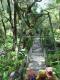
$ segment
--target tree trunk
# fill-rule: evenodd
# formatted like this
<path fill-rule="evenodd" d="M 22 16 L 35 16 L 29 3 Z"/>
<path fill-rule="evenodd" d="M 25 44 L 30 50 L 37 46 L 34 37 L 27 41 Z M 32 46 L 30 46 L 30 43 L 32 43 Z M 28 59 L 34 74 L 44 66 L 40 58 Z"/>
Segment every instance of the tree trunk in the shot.
<path fill-rule="evenodd" d="M 48 16 L 50 25 L 52 36 L 53 43 L 54 45 L 55 50 L 56 48 L 56 47 L 54 35 L 53 28 L 51 20 L 51 17 L 48 11 Z"/>
<path fill-rule="evenodd" d="M 17 42 L 17 30 L 16 21 L 17 23 L 16 18 L 16 0 L 14 2 L 14 22 L 13 33 L 13 50 L 15 50 Z"/>
<path fill-rule="evenodd" d="M 2 22 L 5 34 L 5 39 L 6 37 L 6 28 L 3 20 L 2 18 Z"/>
<path fill-rule="evenodd" d="M 7 0 L 8 6 L 9 13 L 8 11 L 9 15 L 10 21 L 12 29 L 13 29 L 13 25 L 12 14 L 10 3 L 10 0 Z"/>
<path fill-rule="evenodd" d="M 4 32 L 5 32 L 5 38 L 6 38 L 6 28 L 5 28 L 5 24 L 4 24 L 3 17 L 1 16 L 2 17 L 2 24 L 3 24 Z M 4 8 L 2 3 L 2 0 L 1 1 L 2 8 L 4 12 Z M 2 15 L 2 14 L 1 15 Z"/>
<path fill-rule="evenodd" d="M 13 34 L 13 45 L 12 49 L 15 50 L 17 42 L 17 33 L 16 20 L 16 0 L 14 0 L 14 20 L 12 20 L 12 12 L 10 4 L 10 0 L 7 0 L 8 5 L 9 9 L 9 13 L 11 26 Z"/>

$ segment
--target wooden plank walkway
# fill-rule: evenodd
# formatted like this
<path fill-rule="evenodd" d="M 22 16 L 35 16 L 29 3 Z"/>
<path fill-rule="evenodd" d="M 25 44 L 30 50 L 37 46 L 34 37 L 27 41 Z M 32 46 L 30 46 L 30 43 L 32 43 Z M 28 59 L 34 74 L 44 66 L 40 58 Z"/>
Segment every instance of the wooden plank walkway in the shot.
<path fill-rule="evenodd" d="M 29 52 L 28 58 L 29 62 L 28 67 L 29 70 L 29 68 L 37 71 L 37 72 L 41 69 L 42 69 L 46 68 L 45 61 L 45 51 L 43 50 L 41 45 L 39 36 L 35 36 L 32 47 L 31 48 Z"/>

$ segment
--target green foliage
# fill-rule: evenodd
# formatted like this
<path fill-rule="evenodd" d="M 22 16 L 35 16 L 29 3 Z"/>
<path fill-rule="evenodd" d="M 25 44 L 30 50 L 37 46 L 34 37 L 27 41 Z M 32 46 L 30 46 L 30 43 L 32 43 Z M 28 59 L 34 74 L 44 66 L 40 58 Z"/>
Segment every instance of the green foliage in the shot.
<path fill-rule="evenodd" d="M 8 74 L 8 72 L 7 71 L 3 73 L 3 80 L 8 80 L 8 76 L 7 78 Z"/>
<path fill-rule="evenodd" d="M 24 49 L 20 49 L 18 54 L 16 52 L 12 50 L 12 47 L 13 47 L 13 38 L 14 38 L 14 35 L 12 33 L 15 33 L 13 32 L 14 31 L 14 28 L 15 26 L 14 26 L 14 16 L 15 14 L 13 14 L 14 12 L 13 13 L 14 9 L 13 8 L 14 6 L 13 6 L 13 2 L 10 2 L 10 7 L 11 7 L 11 10 L 10 10 L 9 5 L 7 5 L 7 2 L 8 0 L 3 0 L 3 2 L 6 2 L 6 3 L 3 3 L 3 8 L 2 8 L 2 5 L 0 9 L 2 10 L 0 11 L 0 24 L 1 24 L 1 28 L 0 28 L 0 48 L 5 50 L 6 53 L 5 56 L 2 55 L 2 56 L 0 56 L 0 75 L 3 76 L 3 80 L 10 80 L 8 79 L 8 76 L 12 71 L 16 71 L 20 66 L 23 63 L 23 61 L 26 55 L 27 55 L 27 51 L 29 51 L 29 49 L 30 49 L 33 43 L 33 37 L 30 37 L 35 35 L 35 31 L 34 30 L 38 30 L 36 32 L 40 32 L 41 29 L 41 33 L 40 33 L 42 37 L 43 36 L 43 42 L 42 43 L 44 43 L 44 45 L 46 45 L 48 49 L 48 47 L 54 47 L 54 40 L 53 40 L 52 33 L 51 33 L 51 29 L 50 28 L 51 26 L 49 26 L 49 22 L 48 22 L 48 19 L 45 20 L 45 18 L 47 18 L 48 16 L 44 15 L 44 14 L 47 14 L 47 12 L 46 13 L 43 10 L 41 15 L 40 14 L 38 15 L 36 11 L 37 10 L 37 7 L 38 5 L 35 4 L 31 9 L 30 13 L 28 14 L 27 10 L 28 11 L 27 9 L 24 8 L 24 9 L 22 7 L 23 7 L 23 4 L 22 4 L 22 7 L 21 8 L 22 8 L 22 10 L 19 8 L 21 6 L 21 4 L 19 3 L 20 2 L 20 0 L 18 0 L 18 1 L 16 5 L 18 9 L 16 9 L 17 12 L 16 13 L 17 13 L 17 16 L 16 16 L 17 37 L 20 39 L 21 38 L 21 42 L 20 42 L 22 45 Z M 47 56 L 49 57 L 47 58 L 47 64 L 53 66 L 54 68 L 56 68 L 56 74 L 60 75 L 60 70 L 59 67 L 60 67 L 60 64 L 58 65 L 58 62 L 54 62 L 58 60 L 60 61 L 60 51 L 57 51 L 57 52 L 48 52 L 48 55 Z M 60 42 L 60 32 L 57 32 L 57 29 L 55 30 L 54 35 L 55 35 L 55 38 L 57 40 L 59 39 Z M 46 10 L 50 12 L 51 15 L 52 15 L 52 23 L 56 22 L 56 18 L 53 17 L 54 14 L 53 14 L 53 11 L 55 13 L 54 10 L 52 11 L 52 10 Z M 3 18 L 3 21 L 4 21 L 5 27 L 6 28 L 6 38 L 5 39 L 4 28 L 3 28 L 4 26 L 2 25 L 1 19 Z M 19 41 L 17 41 L 17 45 L 16 46 L 21 45 L 19 44 Z M 60 0 L 56 0 L 57 3 L 60 3 Z M 12 18 L 12 21 L 10 22 L 10 18 Z M 4 8 L 4 5 L 6 5 L 6 8 Z M 52 8 L 52 5 L 50 5 L 51 7 L 48 8 Z M 28 37 L 23 37 L 27 35 Z M 59 16 L 57 15 L 58 18 L 59 20 Z M 10 32 L 8 32 L 10 29 L 11 33 Z M 29 3 L 27 7 L 30 5 Z M 55 28 L 54 24 L 53 24 L 54 28 Z M 39 19 L 37 20 L 38 17 Z M 10 13 L 10 11 L 12 12 Z M 27 21 L 27 23 L 25 21 Z M 13 29 L 11 29 L 13 27 Z M 26 49 L 25 51 L 24 49 Z M 21 2 L 21 3 L 23 3 Z M 5 10 L 5 9 L 7 9 Z M 56 12 L 58 12 L 56 11 Z M 52 14 L 51 13 L 52 12 Z M 32 13 L 30 14 L 30 13 Z M 11 14 L 9 15 L 9 14 Z M 42 16 L 44 16 L 42 17 Z M 26 19 L 24 20 L 24 19 Z M 55 19 L 53 20 L 53 19 Z M 58 22 L 60 22 L 58 21 Z M 56 26 L 56 27 L 58 27 Z M 44 27 L 42 28 L 42 27 Z M 47 35 L 49 35 L 47 36 Z M 47 45 L 48 44 L 48 46 Z M 2 1 L 2 0 L 1 0 Z M 13 1 L 13 0 L 12 0 Z M 0 3 L 1 4 L 1 3 Z M 18 4 L 18 5 L 17 5 Z M 4 9 L 3 9 L 4 8 Z M 31 12 L 32 11 L 32 12 Z M 37 15 L 36 15 L 37 14 Z M 39 17 L 40 17 L 40 18 Z M 44 22 L 45 21 L 45 22 Z M 35 25 L 36 24 L 36 25 Z M 1 28 L 2 28 L 2 29 Z"/>
<path fill-rule="evenodd" d="M 9 73 L 13 72 L 11 71 L 16 71 L 20 66 L 22 64 L 22 60 L 24 59 L 17 58 L 17 54 L 15 52 L 11 51 L 9 52 L 8 52 L 6 56 L 0 56 L 0 64 L 1 62 L 0 67 L 0 74 L 2 74 L 3 78 L 3 80 L 8 80 L 8 77 Z"/>
<path fill-rule="evenodd" d="M 58 65 L 53 65 L 54 69 L 55 72 L 58 78 L 60 79 L 60 64 L 56 64 Z"/>
<path fill-rule="evenodd" d="M 60 51 L 59 50 L 57 51 L 53 54 L 52 52 L 49 52 L 47 56 L 47 65 L 52 66 L 54 69 L 54 71 L 59 79 L 60 79 Z"/>
<path fill-rule="evenodd" d="M 27 42 L 27 45 L 26 46 L 28 50 L 29 50 L 32 45 L 33 40 L 34 39 L 30 37 Z"/>
<path fill-rule="evenodd" d="M 5 49 L 8 49 L 6 50 L 11 49 L 12 49 L 13 44 L 13 40 L 12 36 L 7 35 L 9 36 L 6 37 L 5 44 Z"/>
<path fill-rule="evenodd" d="M 23 40 L 23 44 L 25 48 L 26 46 L 26 48 L 29 52 L 30 47 L 32 46 L 33 38 L 31 36 L 27 36 L 29 37 L 25 37 Z"/>
<path fill-rule="evenodd" d="M 57 3 L 60 3 L 60 0 L 56 0 Z"/>
<path fill-rule="evenodd" d="M 19 60 L 23 60 L 26 56 L 27 55 L 27 51 L 24 47 L 24 49 L 20 49 L 19 53 L 18 54 L 18 58 Z"/>
<path fill-rule="evenodd" d="M 47 56 L 48 60 L 48 61 L 52 61 L 53 62 L 59 60 L 60 60 L 60 51 L 59 50 L 55 52 L 49 51 L 47 55 L 48 57 Z M 52 56 L 52 54 L 53 54 L 53 55 Z"/>

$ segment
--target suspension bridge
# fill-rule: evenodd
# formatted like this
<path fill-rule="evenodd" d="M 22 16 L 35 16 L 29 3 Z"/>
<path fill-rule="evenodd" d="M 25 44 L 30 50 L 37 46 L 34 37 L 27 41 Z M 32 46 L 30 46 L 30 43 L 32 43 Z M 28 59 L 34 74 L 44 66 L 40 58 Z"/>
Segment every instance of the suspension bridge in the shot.
<path fill-rule="evenodd" d="M 40 36 L 39 35 L 35 35 L 34 38 L 32 47 L 30 49 L 28 56 L 28 67 L 26 68 L 36 70 L 38 73 L 40 69 L 42 69 L 46 68 L 45 62 L 45 58 L 46 56 L 44 48 L 43 49 L 42 44 L 40 40 Z"/>

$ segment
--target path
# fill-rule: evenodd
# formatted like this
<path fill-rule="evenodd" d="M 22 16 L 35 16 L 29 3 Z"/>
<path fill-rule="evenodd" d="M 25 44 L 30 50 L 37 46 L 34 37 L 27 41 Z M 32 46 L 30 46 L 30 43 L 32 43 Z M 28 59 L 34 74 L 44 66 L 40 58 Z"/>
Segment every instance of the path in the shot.
<path fill-rule="evenodd" d="M 39 69 L 44 69 L 46 67 L 45 62 L 45 52 L 46 51 L 42 50 L 42 46 L 41 45 L 39 36 L 35 36 L 32 47 L 29 52 L 28 59 L 29 61 L 28 68 L 31 68 L 37 71 L 41 70 Z"/>

